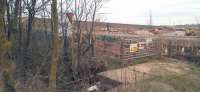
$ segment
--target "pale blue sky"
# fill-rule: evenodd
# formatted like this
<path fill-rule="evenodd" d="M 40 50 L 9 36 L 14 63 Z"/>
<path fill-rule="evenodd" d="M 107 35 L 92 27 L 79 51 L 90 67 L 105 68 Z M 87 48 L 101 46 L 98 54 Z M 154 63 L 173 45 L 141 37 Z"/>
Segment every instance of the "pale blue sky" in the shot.
<path fill-rule="evenodd" d="M 152 11 L 153 20 L 153 24 L 156 25 L 164 25 L 183 24 L 196 24 L 198 18 L 200 21 L 200 0 L 109 0 L 111 1 L 105 3 L 103 7 L 99 12 L 101 13 L 105 13 L 106 14 L 102 14 L 101 17 L 104 20 L 102 21 L 111 22 L 125 23 L 134 24 L 148 24 L 149 16 L 149 12 Z"/>

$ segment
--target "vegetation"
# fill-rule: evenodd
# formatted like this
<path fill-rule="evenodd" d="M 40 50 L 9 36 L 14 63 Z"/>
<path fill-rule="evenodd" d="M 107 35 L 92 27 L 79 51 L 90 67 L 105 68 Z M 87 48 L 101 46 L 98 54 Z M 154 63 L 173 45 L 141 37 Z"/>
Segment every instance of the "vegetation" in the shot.
<path fill-rule="evenodd" d="M 115 42 L 120 40 L 120 38 L 118 37 L 114 37 L 105 35 L 103 36 L 97 36 L 96 39 L 98 40 L 110 42 Z"/>
<path fill-rule="evenodd" d="M 113 89 L 117 92 L 133 92 L 131 91 L 140 92 L 198 92 L 200 88 L 198 85 L 200 84 L 199 79 L 200 81 L 200 68 L 188 62 L 184 62 L 176 59 L 166 58 L 159 59 L 155 58 L 150 58 L 144 61 L 147 61 L 140 64 L 136 64 L 131 66 L 115 69 L 110 70 L 100 73 L 100 75 L 107 77 L 115 81 L 118 81 L 122 83 L 121 85 Z"/>
<path fill-rule="evenodd" d="M 118 59 L 109 57 L 104 60 L 99 59 L 96 53 L 95 43 L 96 39 L 98 40 L 110 42 L 116 42 L 121 39 L 117 37 L 107 36 L 97 36 L 95 39 L 95 21 L 97 18 L 98 11 L 106 0 L 0 0 L 0 92 L 68 92 L 72 92 L 76 89 L 81 90 L 95 84 L 89 79 L 97 76 L 97 73 L 107 70 L 121 68 L 127 66 L 135 65 L 146 62 L 151 58 L 146 58 L 135 60 L 131 62 L 123 62 Z M 177 77 L 176 83 L 181 84 L 182 81 L 188 81 L 187 85 L 183 87 L 190 86 L 196 87 L 192 89 L 185 89 L 180 91 L 194 91 L 198 90 L 197 86 L 200 83 L 193 84 L 193 80 L 188 79 L 192 77 Z M 167 75 L 162 78 L 164 82 L 168 82 L 168 84 L 176 86 L 174 82 L 164 81 L 171 77 L 171 75 Z M 140 25 L 139 29 L 150 29 L 154 26 L 146 26 Z M 197 69 L 193 67 L 193 71 L 189 71 L 192 75 L 198 73 Z M 199 57 L 191 57 L 192 61 L 199 62 Z M 175 89 L 180 89 L 179 85 Z M 159 80 L 153 78 L 150 80 Z M 69 16 L 66 14 L 72 14 Z"/>
<path fill-rule="evenodd" d="M 95 23 L 96 18 L 96 14 L 103 4 L 103 0 L 58 0 L 1 0 L 0 3 L 0 92 L 56 92 L 61 89 L 69 87 L 66 82 L 76 81 L 90 76 L 96 74 L 98 69 L 94 69 L 98 65 L 95 59 L 94 38 L 94 34 L 93 34 Z M 92 21 L 92 26 L 84 25 L 87 26 L 87 30 L 82 30 L 80 21 L 88 21 L 88 20 Z M 70 23 L 67 18 L 66 13 L 72 13 L 76 20 L 71 19 Z M 87 31 L 87 34 L 83 35 L 83 31 Z M 70 30 L 69 25 L 72 25 Z M 38 26 L 38 28 L 34 28 Z M 72 32 L 71 34 L 68 32 Z"/>
<path fill-rule="evenodd" d="M 152 73 L 159 76 L 152 76 L 145 79 L 137 83 L 140 88 L 140 92 L 161 92 L 159 91 L 166 92 L 198 92 L 200 89 L 200 87 L 197 85 L 200 85 L 200 82 L 197 80 L 200 80 L 199 78 L 200 74 L 199 67 L 195 66 L 192 64 L 187 64 L 185 67 L 183 64 L 184 68 L 188 68 L 185 70 L 182 69 L 182 73 L 175 73 L 172 71 L 161 68 L 160 70 L 152 70 Z M 166 63 L 176 65 L 178 63 L 172 62 L 174 61 L 172 59 L 166 59 L 169 61 Z M 176 69 L 182 68 L 180 67 L 176 67 Z M 161 62 L 165 63 L 167 62 L 163 62 L 162 60 L 160 60 Z M 167 65 L 166 67 L 168 67 Z M 159 64 L 159 61 L 158 62 Z"/>
<path fill-rule="evenodd" d="M 11 92 L 15 91 L 14 86 L 13 74 L 15 67 L 13 63 L 9 60 L 8 60 L 7 56 L 8 52 L 11 47 L 11 43 L 8 40 L 7 41 L 5 36 L 4 33 L 0 32 L 0 52 L 1 50 L 0 55 L 0 74 L 2 74 L 2 76 L 0 76 L 0 79 L 2 79 L 0 83 L 0 92 Z M 6 88 L 1 88 L 1 87 L 5 87 Z"/>
<path fill-rule="evenodd" d="M 106 63 L 105 64 L 106 69 L 109 70 L 123 68 L 129 66 L 131 66 L 144 63 L 146 62 L 150 62 L 148 61 L 154 58 L 148 57 L 137 59 L 133 61 L 126 62 L 122 62 L 121 60 L 116 58 L 104 57 Z"/>
<path fill-rule="evenodd" d="M 187 59 L 192 62 L 198 65 L 200 65 L 200 57 L 195 55 L 191 55 L 193 56 L 189 56 Z"/>

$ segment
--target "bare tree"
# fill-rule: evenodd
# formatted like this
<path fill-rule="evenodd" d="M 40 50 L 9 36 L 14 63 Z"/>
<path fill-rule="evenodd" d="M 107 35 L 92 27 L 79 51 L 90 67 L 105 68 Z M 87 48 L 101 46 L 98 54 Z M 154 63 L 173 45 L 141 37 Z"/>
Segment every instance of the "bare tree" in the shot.
<path fill-rule="evenodd" d="M 21 75 L 16 77 L 17 81 L 16 85 L 20 86 L 16 91 L 23 92 L 27 92 L 36 91 L 38 87 L 33 87 L 39 83 L 43 83 L 39 77 L 42 76 L 41 71 L 48 70 L 50 66 L 50 73 L 45 72 L 44 75 L 48 75 L 46 79 L 49 79 L 48 91 L 55 92 L 57 87 L 58 75 L 58 68 L 60 64 L 60 58 L 59 56 L 61 51 L 63 51 L 63 61 L 68 61 L 68 68 L 64 71 L 70 71 L 69 73 L 63 72 L 63 76 L 67 75 L 74 74 L 74 79 L 69 80 L 69 81 L 85 77 L 89 73 L 88 69 L 90 68 L 89 61 L 95 56 L 94 43 L 95 39 L 93 31 L 95 30 L 95 17 L 101 0 L 77 0 L 73 1 L 65 0 L 61 0 L 61 16 L 61 20 L 65 19 L 64 13 L 69 12 L 74 12 L 76 19 L 75 23 L 73 23 L 73 30 L 72 35 L 68 34 L 69 30 L 67 28 L 62 31 L 63 35 L 62 44 L 60 43 L 58 27 L 59 23 L 58 17 L 57 0 L 5 0 L 1 0 L 0 17 L 0 31 L 4 31 L 6 29 L 7 34 L 7 38 L 14 44 L 15 44 L 12 49 L 11 55 L 9 51 L 8 58 L 13 61 L 14 61 L 17 67 L 17 74 Z M 39 19 L 37 16 L 41 17 L 43 18 L 46 34 L 46 39 L 48 39 L 49 43 L 48 51 L 35 51 L 40 49 L 41 50 L 40 46 L 33 46 L 35 42 L 38 35 L 34 34 L 35 30 L 34 29 L 34 22 Z M 52 32 L 47 32 L 46 18 L 51 17 L 51 26 Z M 51 11 L 49 11 L 48 5 L 50 1 L 52 1 L 51 7 Z M 71 71 L 71 65 L 72 63 L 76 65 L 73 71 Z M 42 69 L 43 65 L 47 65 L 47 69 Z M 49 37 L 48 33 L 52 33 L 52 39 Z M 35 60 L 39 57 L 43 59 L 40 60 Z M 63 45 L 63 48 L 60 49 L 60 45 Z M 22 17 L 27 16 L 27 20 Z M 83 26 L 88 28 L 83 30 Z M 36 65 L 34 61 L 39 61 Z M 85 67 L 86 72 L 82 71 Z M 63 27 L 69 25 L 60 25 Z M 52 15 L 48 16 L 49 12 Z M 87 22 L 91 20 L 93 22 Z M 42 47 L 48 47 L 46 45 Z M 34 69 L 35 66 L 38 69 Z M 44 91 L 38 90 L 38 91 L 42 92 Z M 66 3 L 62 3 L 63 1 Z M 39 62 L 44 61 L 46 62 Z"/>
<path fill-rule="evenodd" d="M 76 31 L 75 35 L 76 34 L 77 46 L 77 53 L 76 58 L 77 60 L 75 61 L 77 65 L 80 69 L 77 69 L 77 72 L 86 68 L 83 68 L 88 66 L 89 69 L 89 67 L 88 62 L 85 61 L 91 61 L 92 57 L 96 56 L 95 55 L 94 44 L 95 37 L 94 39 L 94 33 L 95 20 L 96 14 L 98 10 L 101 6 L 103 1 L 101 0 L 75 0 L 75 11 L 76 20 L 75 25 Z M 90 55 L 88 56 L 89 53 L 87 52 L 90 52 Z M 84 61 L 84 62 L 82 61 L 83 59 Z M 84 72 L 83 70 L 82 73 Z M 80 68 L 82 67 L 82 69 Z"/>

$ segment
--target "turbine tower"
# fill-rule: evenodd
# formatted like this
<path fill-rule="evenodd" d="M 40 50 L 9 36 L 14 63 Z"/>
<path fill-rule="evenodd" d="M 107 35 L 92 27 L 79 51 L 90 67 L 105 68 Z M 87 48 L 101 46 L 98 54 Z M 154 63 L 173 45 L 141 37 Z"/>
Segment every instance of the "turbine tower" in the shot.
<path fill-rule="evenodd" d="M 153 25 L 152 12 L 150 9 L 149 16 L 149 25 L 152 26 Z"/>

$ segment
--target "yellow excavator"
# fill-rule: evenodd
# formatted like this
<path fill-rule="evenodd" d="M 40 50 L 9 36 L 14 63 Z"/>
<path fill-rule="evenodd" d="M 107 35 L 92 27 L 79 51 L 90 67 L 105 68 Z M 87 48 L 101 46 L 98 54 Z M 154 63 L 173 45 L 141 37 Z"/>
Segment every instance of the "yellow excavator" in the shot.
<path fill-rule="evenodd" d="M 185 34 L 187 36 L 194 36 L 195 34 L 194 30 L 191 28 L 187 28 Z"/>

